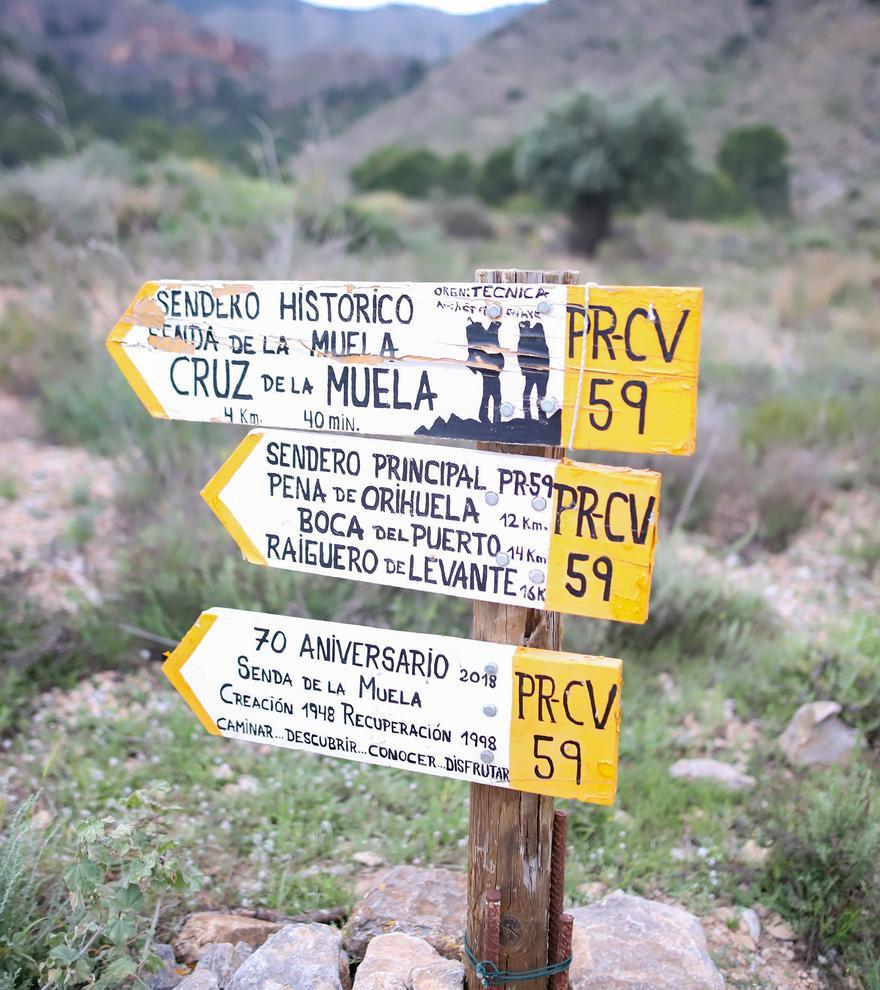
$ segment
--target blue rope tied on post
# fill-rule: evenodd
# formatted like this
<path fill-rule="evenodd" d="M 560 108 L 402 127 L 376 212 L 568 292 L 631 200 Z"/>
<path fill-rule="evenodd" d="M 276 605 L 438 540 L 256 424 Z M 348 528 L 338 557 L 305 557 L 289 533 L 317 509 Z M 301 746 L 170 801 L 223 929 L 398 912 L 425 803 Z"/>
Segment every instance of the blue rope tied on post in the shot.
<path fill-rule="evenodd" d="M 485 960 L 481 961 L 477 959 L 466 937 L 464 943 L 466 956 L 482 986 L 486 990 L 491 987 L 502 986 L 506 983 L 522 982 L 544 978 L 560 974 L 568 970 L 572 962 L 572 954 L 559 962 L 528 971 L 515 972 L 500 970 L 494 963 Z"/>

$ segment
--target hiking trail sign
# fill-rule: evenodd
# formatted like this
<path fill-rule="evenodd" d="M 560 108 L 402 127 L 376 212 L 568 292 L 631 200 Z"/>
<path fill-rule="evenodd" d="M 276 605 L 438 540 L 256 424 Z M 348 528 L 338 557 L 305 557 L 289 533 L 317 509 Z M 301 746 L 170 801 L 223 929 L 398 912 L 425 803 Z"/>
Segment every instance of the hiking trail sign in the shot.
<path fill-rule="evenodd" d="M 209 732 L 228 737 L 597 804 L 612 804 L 616 790 L 622 661 L 465 640 L 219 608 L 205 610 L 164 664 L 163 670 Z"/>
<path fill-rule="evenodd" d="M 657 472 L 443 446 L 274 430 L 250 432 L 201 493 L 251 563 L 398 587 L 628 622 L 644 622 L 647 616 L 659 510 L 660 476 Z"/>
<path fill-rule="evenodd" d="M 574 449 L 686 454 L 694 450 L 702 296 L 698 288 L 624 287 L 514 283 L 146 282 L 107 339 L 109 351 L 153 417 L 362 434 L 478 440 L 517 444 L 562 445 Z"/>

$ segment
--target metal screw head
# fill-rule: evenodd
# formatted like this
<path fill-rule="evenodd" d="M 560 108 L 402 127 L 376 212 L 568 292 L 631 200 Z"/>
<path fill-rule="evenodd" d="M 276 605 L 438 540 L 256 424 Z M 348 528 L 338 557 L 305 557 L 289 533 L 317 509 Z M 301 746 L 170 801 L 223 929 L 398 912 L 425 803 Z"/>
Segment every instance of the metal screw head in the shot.
<path fill-rule="evenodd" d="M 483 714 L 489 717 L 494 717 L 497 713 L 497 709 L 495 705 L 487 704 L 482 707 Z"/>
<path fill-rule="evenodd" d="M 481 761 L 485 763 L 490 764 L 494 762 L 494 753 L 489 750 L 483 750 L 480 755 Z"/>
<path fill-rule="evenodd" d="M 507 566 L 510 562 L 510 556 L 504 552 L 500 552 L 496 555 L 495 560 L 497 565 L 502 567 Z"/>
<path fill-rule="evenodd" d="M 551 310 L 551 305 L 549 301 L 545 300 L 541 300 L 537 306 L 537 311 L 541 314 L 548 314 Z"/>
<path fill-rule="evenodd" d="M 499 494 L 488 490 L 488 492 L 486 492 L 484 497 L 487 504 L 491 506 L 497 505 L 499 501 Z"/>
<path fill-rule="evenodd" d="M 540 401 L 540 406 L 541 410 L 547 413 L 551 413 L 555 411 L 557 407 L 557 401 L 553 396 L 548 396 Z"/>
<path fill-rule="evenodd" d="M 512 416 L 514 412 L 514 408 L 512 404 L 507 402 L 501 404 L 500 408 L 500 412 L 501 416 L 506 418 Z"/>
<path fill-rule="evenodd" d="M 496 318 L 501 316 L 502 310 L 500 305 L 496 303 L 490 303 L 487 307 L 487 315 L 491 318 Z"/>
<path fill-rule="evenodd" d="M 497 674 L 497 665 L 491 662 L 484 665 L 484 672 L 488 674 Z"/>
<path fill-rule="evenodd" d="M 539 569 L 534 569 L 529 572 L 529 579 L 534 583 L 539 584 L 543 582 L 545 578 L 544 572 Z"/>
<path fill-rule="evenodd" d="M 540 496 L 536 496 L 532 501 L 532 507 L 537 511 L 543 511 L 547 505 L 547 501 L 544 497 Z"/>

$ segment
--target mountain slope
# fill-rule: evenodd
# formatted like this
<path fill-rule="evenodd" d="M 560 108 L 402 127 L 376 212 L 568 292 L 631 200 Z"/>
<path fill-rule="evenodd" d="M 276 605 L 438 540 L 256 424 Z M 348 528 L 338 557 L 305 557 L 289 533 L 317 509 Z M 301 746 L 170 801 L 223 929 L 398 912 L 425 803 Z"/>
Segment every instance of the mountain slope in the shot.
<path fill-rule="evenodd" d="M 211 30 L 161 0 L 37 0 L 0 0 L 0 25 L 22 50 L 46 53 L 75 72 L 92 90 L 104 92 L 147 92 L 159 83 L 177 98 L 212 90 L 223 77 L 245 87 L 262 60 L 257 49 Z"/>
<path fill-rule="evenodd" d="M 287 57 L 318 49 L 347 48 L 378 56 L 399 56 L 434 61 L 448 57 L 515 17 L 523 7 L 509 6 L 481 14 L 465 16 L 447 14 L 437 10 L 396 4 L 360 11 L 315 6 L 302 0 L 172 0 L 180 9 L 200 18 L 204 25 L 247 43 L 263 48 L 275 57 Z"/>
<path fill-rule="evenodd" d="M 278 59 L 320 49 L 346 48 L 378 56 L 402 56 L 431 62 L 446 58 L 515 17 L 524 7 L 515 5 L 468 16 L 446 14 L 438 10 L 394 4 L 361 11 L 315 6 L 302 0 L 172 0 L 180 9 L 197 16 L 211 29 L 264 49 Z"/>
<path fill-rule="evenodd" d="M 432 69 L 420 85 L 406 95 L 377 109 L 337 138 L 311 150 L 300 166 L 347 170 L 373 148 L 391 143 L 431 146 L 440 150 L 463 148 L 478 156 L 528 130 L 554 101 L 582 86 L 613 100 L 626 100 L 646 92 L 664 92 L 687 113 L 704 156 L 712 155 L 723 129 L 751 120 L 775 123 L 791 141 L 799 189 L 813 192 L 839 180 L 851 185 L 880 162 L 880 8 L 868 0 L 780 0 L 756 7 L 745 0 L 575 0 L 551 0 L 546 6 L 533 8 L 449 62 Z"/>

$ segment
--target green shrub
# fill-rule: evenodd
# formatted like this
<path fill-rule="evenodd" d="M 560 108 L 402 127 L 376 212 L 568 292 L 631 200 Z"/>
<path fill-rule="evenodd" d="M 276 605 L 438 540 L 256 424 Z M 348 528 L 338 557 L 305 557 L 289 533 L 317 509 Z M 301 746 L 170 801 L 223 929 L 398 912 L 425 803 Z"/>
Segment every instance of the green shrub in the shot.
<path fill-rule="evenodd" d="M 0 194 L 0 236 L 4 237 L 17 246 L 21 246 L 36 237 L 45 227 L 43 213 L 38 199 L 27 191 L 14 188 Z"/>
<path fill-rule="evenodd" d="M 362 251 L 389 252 L 399 249 L 402 245 L 402 241 L 393 223 L 380 213 L 350 202 L 339 204 L 324 204 L 319 201 L 301 202 L 296 212 L 296 218 L 301 232 L 306 239 L 320 245 L 338 242 L 347 253 L 357 253 Z"/>
<path fill-rule="evenodd" d="M 691 172 L 690 176 L 673 189 L 665 204 L 670 215 L 677 218 L 719 220 L 742 215 L 747 209 L 748 205 L 740 192 L 727 175 L 715 170 L 706 170 L 695 167 Z"/>
<path fill-rule="evenodd" d="M 496 206 L 508 200 L 521 189 L 515 170 L 516 147 L 511 143 L 496 149 L 490 153 L 479 169 L 476 179 L 476 190 L 481 199 L 490 205 Z"/>
<path fill-rule="evenodd" d="M 759 457 L 780 446 L 813 448 L 823 446 L 834 447 L 849 444 L 870 459 L 872 450 L 876 454 L 875 431 L 880 419 L 880 394 L 870 381 L 857 380 L 842 384 L 832 392 L 812 380 L 795 381 L 786 389 L 742 411 L 740 438 L 745 448 Z"/>
<path fill-rule="evenodd" d="M 42 890 L 39 870 L 48 838 L 33 825 L 35 798 L 29 798 L 13 810 L 5 808 L 0 816 L 0 926 L 0 987 L 7 987 L 11 990 L 29 990 L 37 985 L 38 964 L 48 953 L 51 922 L 48 916 L 60 906 L 49 891 Z"/>
<path fill-rule="evenodd" d="M 796 535 L 804 529 L 827 504 L 830 487 L 830 477 L 827 464 L 806 450 L 780 448 L 773 449 L 772 457 L 768 457 L 754 473 L 754 479 L 757 508 L 757 539 L 764 547 L 774 553 L 784 552 Z"/>
<path fill-rule="evenodd" d="M 880 738 L 880 630 L 875 617 L 862 612 L 853 616 L 820 646 L 815 647 L 809 660 L 811 681 L 816 697 L 831 698 L 841 704 L 846 721 L 861 729 L 870 745 L 874 745 Z"/>
<path fill-rule="evenodd" d="M 628 657 L 655 654 L 659 660 L 679 662 L 692 658 L 716 659 L 720 661 L 736 661 L 750 654 L 753 636 L 772 633 L 774 626 L 764 603 L 759 597 L 732 591 L 721 582 L 696 573 L 678 559 L 676 551 L 667 544 L 667 551 L 659 557 L 654 573 L 649 620 L 643 625 L 590 622 L 590 645 L 576 643 L 587 652 L 597 653 L 599 644 L 606 655 Z"/>
<path fill-rule="evenodd" d="M 0 163 L 7 167 L 13 167 L 51 156 L 60 154 L 64 149 L 63 143 L 58 134 L 40 120 L 23 117 L 18 117 L 0 123 Z"/>
<path fill-rule="evenodd" d="M 837 768 L 803 782 L 795 792 L 797 798 L 784 815 L 763 880 L 766 899 L 786 917 L 805 940 L 810 962 L 822 954 L 836 954 L 848 976 L 865 976 L 864 966 L 880 958 L 880 927 L 876 924 L 880 913 L 880 808 L 877 796 L 877 783 L 868 769 L 858 766 L 846 773 Z"/>
<path fill-rule="evenodd" d="M 20 726 L 29 715 L 29 700 L 33 694 L 57 685 L 70 685 L 87 669 L 89 653 L 85 650 L 79 618 L 56 606 L 49 611 L 43 611 L 29 598 L 21 594 L 21 588 L 26 576 L 22 571 L 12 570 L 0 576 L 0 733 L 5 733 Z"/>
<path fill-rule="evenodd" d="M 477 200 L 454 200 L 438 204 L 435 215 L 444 232 L 450 237 L 462 239 L 490 239 L 494 233 L 494 227 L 485 209 Z"/>
<path fill-rule="evenodd" d="M 466 152 L 460 151 L 453 154 L 443 162 L 441 173 L 441 185 L 444 191 L 452 195 L 465 195 L 472 192 L 475 186 L 476 178 L 476 168 L 472 159 Z"/>
<path fill-rule="evenodd" d="M 351 178 L 357 188 L 363 191 L 391 190 L 412 198 L 425 198 L 434 188 L 443 187 L 445 180 L 445 164 L 442 158 L 432 151 L 422 148 L 407 148 L 393 145 L 375 150 L 351 172 Z"/>
<path fill-rule="evenodd" d="M 740 126 L 727 132 L 722 139 L 717 155 L 718 168 L 727 175 L 745 200 L 767 215 L 783 215 L 790 210 L 790 170 L 788 162 L 789 144 L 777 128 L 768 124 Z"/>

